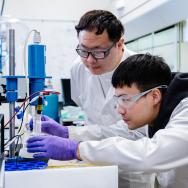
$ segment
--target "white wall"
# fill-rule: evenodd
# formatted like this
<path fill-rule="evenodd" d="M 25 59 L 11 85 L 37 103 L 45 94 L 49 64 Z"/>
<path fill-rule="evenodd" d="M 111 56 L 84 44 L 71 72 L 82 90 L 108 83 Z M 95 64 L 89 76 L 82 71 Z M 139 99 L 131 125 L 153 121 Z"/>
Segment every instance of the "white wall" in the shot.
<path fill-rule="evenodd" d="M 63 20 L 78 20 L 83 13 L 91 9 L 107 9 L 107 10 L 111 9 L 110 0 L 67 0 L 69 1 L 63 0 L 13 0 L 15 1 L 10 0 L 6 0 L 5 3 L 4 15 L 8 14 L 14 17 L 20 18 L 33 19 L 47 19 L 54 20 L 52 19 Z"/>

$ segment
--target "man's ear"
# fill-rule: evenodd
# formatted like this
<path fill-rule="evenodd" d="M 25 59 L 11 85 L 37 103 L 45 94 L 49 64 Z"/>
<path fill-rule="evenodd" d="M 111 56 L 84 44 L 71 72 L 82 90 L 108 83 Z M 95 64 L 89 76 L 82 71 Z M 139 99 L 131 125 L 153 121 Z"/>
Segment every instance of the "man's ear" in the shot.
<path fill-rule="evenodd" d="M 162 99 L 162 94 L 158 88 L 154 88 L 151 92 L 151 96 L 153 101 L 153 104 L 157 104 L 156 105 L 160 103 L 161 103 Z"/>
<path fill-rule="evenodd" d="M 118 47 L 122 47 L 124 44 L 124 40 L 125 42 L 123 35 L 118 42 L 118 44 L 117 42 Z"/>

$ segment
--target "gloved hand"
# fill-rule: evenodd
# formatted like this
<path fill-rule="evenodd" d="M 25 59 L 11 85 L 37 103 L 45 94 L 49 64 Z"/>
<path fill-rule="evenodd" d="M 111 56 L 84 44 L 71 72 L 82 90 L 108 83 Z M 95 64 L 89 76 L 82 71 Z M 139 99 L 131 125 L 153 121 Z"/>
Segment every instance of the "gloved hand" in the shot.
<path fill-rule="evenodd" d="M 32 137 L 27 140 L 27 151 L 31 153 L 40 152 L 33 155 L 34 158 L 48 158 L 58 160 L 68 160 L 77 159 L 77 151 L 79 142 L 77 141 L 59 137 L 50 135 L 45 135 L 41 136 L 36 136 Z"/>
<path fill-rule="evenodd" d="M 57 123 L 56 121 L 49 117 L 45 115 L 42 115 L 41 120 L 41 126 L 42 132 L 57 136 L 65 138 L 68 138 L 69 137 L 68 128 Z M 31 119 L 30 123 L 29 123 L 32 130 L 33 128 L 33 119 Z"/>

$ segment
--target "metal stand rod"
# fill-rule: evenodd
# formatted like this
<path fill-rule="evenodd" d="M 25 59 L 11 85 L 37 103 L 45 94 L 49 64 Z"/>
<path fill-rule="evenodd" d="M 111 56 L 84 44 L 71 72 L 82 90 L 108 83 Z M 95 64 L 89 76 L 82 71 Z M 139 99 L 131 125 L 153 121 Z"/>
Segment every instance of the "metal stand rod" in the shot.
<path fill-rule="evenodd" d="M 9 32 L 9 74 L 10 76 L 14 76 L 15 74 L 15 31 L 12 29 L 10 29 Z M 10 139 L 12 139 L 15 135 L 15 120 L 14 117 L 10 123 L 9 132 Z M 15 155 L 15 142 L 14 142 L 10 145 L 9 150 L 9 157 L 14 157 Z M 9 110 L 10 118 L 12 117 L 14 113 L 15 103 L 16 102 L 13 102 L 9 104 Z"/>
<path fill-rule="evenodd" d="M 15 74 L 15 31 L 12 29 L 10 29 L 9 32 L 9 74 L 10 76 L 14 76 Z"/>

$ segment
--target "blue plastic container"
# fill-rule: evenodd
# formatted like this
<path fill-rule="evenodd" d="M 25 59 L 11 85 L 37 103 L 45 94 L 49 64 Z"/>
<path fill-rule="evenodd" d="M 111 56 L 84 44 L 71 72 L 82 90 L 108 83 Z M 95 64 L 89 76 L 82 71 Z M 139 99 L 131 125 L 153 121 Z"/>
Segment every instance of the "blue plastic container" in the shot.
<path fill-rule="evenodd" d="M 45 72 L 46 56 L 45 52 L 46 48 L 45 45 L 37 44 L 33 44 L 28 46 L 28 73 L 29 77 L 44 78 L 45 78 L 46 74 Z"/>
<path fill-rule="evenodd" d="M 58 111 L 58 95 L 54 94 L 50 94 L 52 95 L 45 96 L 45 100 L 47 101 L 47 106 L 45 106 L 44 105 L 43 110 L 42 114 L 46 115 L 52 118 L 56 121 L 59 122 Z"/>
<path fill-rule="evenodd" d="M 46 75 L 45 71 L 46 57 L 46 46 L 41 44 L 32 44 L 28 46 L 28 69 L 29 85 L 30 91 L 29 89 L 30 95 L 34 93 L 39 91 L 44 90 L 45 81 Z M 33 105 L 37 105 L 37 101 L 33 103 L 31 104 Z M 34 95 L 33 95 L 31 99 L 35 97 L 38 94 Z"/>
<path fill-rule="evenodd" d="M 30 160 L 29 161 L 25 160 L 26 161 L 22 160 L 18 159 L 19 160 L 13 159 L 6 161 L 5 164 L 5 171 L 23 171 L 28 170 L 41 169 L 45 169 L 48 165 L 46 164 L 48 163 L 44 161 L 32 160 L 34 161 Z"/>

